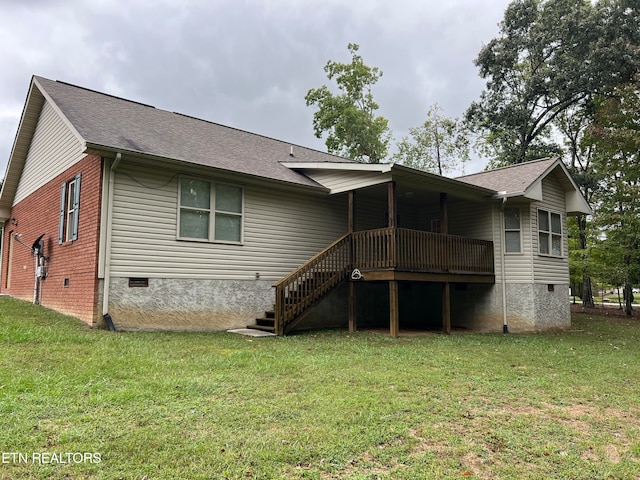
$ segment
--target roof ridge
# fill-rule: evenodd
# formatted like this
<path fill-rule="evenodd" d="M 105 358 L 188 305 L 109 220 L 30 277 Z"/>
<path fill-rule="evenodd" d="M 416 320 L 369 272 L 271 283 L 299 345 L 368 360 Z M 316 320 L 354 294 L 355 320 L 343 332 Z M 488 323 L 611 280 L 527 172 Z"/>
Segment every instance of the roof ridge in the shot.
<path fill-rule="evenodd" d="M 171 112 L 166 110 L 158 109 L 158 110 L 167 112 L 173 114 L 199 121 L 220 127 L 236 131 L 258 137 L 277 142 L 281 144 L 287 144 L 293 147 L 296 147 L 311 151 L 317 152 L 322 154 L 340 158 L 352 162 L 356 162 L 355 160 L 326 152 L 292 142 L 279 139 L 266 135 L 242 129 L 238 127 L 227 125 L 211 120 L 205 119 L 191 115 L 173 111 Z"/>
<path fill-rule="evenodd" d="M 147 107 L 158 110 L 155 106 L 147 104 L 115 95 L 103 92 L 80 86 L 67 82 L 59 80 L 55 80 L 55 82 L 64 85 L 76 88 L 87 91 L 93 93 L 108 97 Z M 44 78 L 43 76 L 39 78 Z"/>
<path fill-rule="evenodd" d="M 273 141 L 282 144 L 288 145 L 310 151 L 342 159 L 348 162 L 355 162 L 355 160 L 327 152 L 322 151 L 318 149 L 309 147 L 296 143 L 283 140 L 273 137 L 253 132 L 236 127 L 223 124 L 212 120 L 206 119 L 183 113 L 158 108 L 152 105 L 111 94 L 59 80 L 51 80 L 44 77 L 35 77 L 51 81 L 63 85 L 75 88 L 103 96 L 154 109 L 159 112 L 164 112 L 177 115 L 194 120 L 207 123 L 213 125 Z"/>

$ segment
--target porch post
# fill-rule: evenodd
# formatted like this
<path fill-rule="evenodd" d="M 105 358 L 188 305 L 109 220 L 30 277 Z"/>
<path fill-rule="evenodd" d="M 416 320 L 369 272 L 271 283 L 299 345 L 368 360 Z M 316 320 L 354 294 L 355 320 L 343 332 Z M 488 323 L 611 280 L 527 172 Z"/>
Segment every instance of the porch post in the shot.
<path fill-rule="evenodd" d="M 444 282 L 442 290 L 442 312 L 443 332 L 447 334 L 451 334 L 451 322 L 450 299 L 450 282 Z"/>
<path fill-rule="evenodd" d="M 388 217 L 389 215 L 388 222 L 388 227 L 396 227 L 396 182 L 392 181 L 388 183 Z"/>
<path fill-rule="evenodd" d="M 442 220 L 441 223 L 441 233 L 447 235 L 448 235 L 448 210 L 447 193 L 440 193 L 440 207 Z"/>
<path fill-rule="evenodd" d="M 396 182 L 389 182 L 387 191 L 388 195 L 388 226 L 392 231 L 390 236 L 389 253 L 390 266 L 394 269 L 397 265 L 396 246 L 396 235 L 395 228 L 397 227 L 396 222 Z M 390 336 L 396 338 L 399 336 L 399 312 L 398 289 L 398 282 L 394 280 L 389 281 L 390 321 Z"/>
<path fill-rule="evenodd" d="M 348 233 L 353 233 L 355 228 L 355 200 L 356 192 L 352 190 L 348 192 Z"/>
<path fill-rule="evenodd" d="M 348 282 L 349 286 L 349 307 L 348 326 L 349 332 L 355 332 L 357 328 L 357 312 L 356 293 L 355 282 L 352 280 Z M 352 234 L 354 232 L 355 224 L 355 198 L 356 192 L 352 190 L 348 194 L 348 233 Z M 351 257 L 352 267 L 354 261 L 353 238 L 351 241 Z"/>
<path fill-rule="evenodd" d="M 389 238 L 389 266 L 392 268 L 396 268 L 398 264 L 397 260 L 396 237 L 396 233 L 395 229 L 397 225 L 396 198 L 396 183 L 392 181 L 388 183 L 388 226 L 391 230 Z"/>
<path fill-rule="evenodd" d="M 394 280 L 389 282 L 389 289 L 390 311 L 390 336 L 396 338 L 399 336 L 399 314 L 398 291 L 398 282 Z"/>
<path fill-rule="evenodd" d="M 441 224 L 441 234 L 445 235 L 449 235 L 448 214 L 448 208 L 447 193 L 441 192 L 440 195 L 440 202 Z M 443 254 L 444 258 L 444 263 L 446 270 L 449 270 L 452 264 L 450 244 L 447 238 L 447 241 L 445 241 Z"/>

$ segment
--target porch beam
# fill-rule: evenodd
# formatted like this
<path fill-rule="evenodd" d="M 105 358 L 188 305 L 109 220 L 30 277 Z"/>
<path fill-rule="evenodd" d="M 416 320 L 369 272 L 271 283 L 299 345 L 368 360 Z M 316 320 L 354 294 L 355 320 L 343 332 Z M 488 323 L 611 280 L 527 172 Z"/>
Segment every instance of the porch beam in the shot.
<path fill-rule="evenodd" d="M 399 336 L 399 313 L 398 290 L 398 281 L 390 281 L 389 284 L 390 315 L 390 336 L 396 338 Z"/>
<path fill-rule="evenodd" d="M 442 291 L 442 310 L 443 332 L 449 335 L 451 332 L 451 322 L 450 299 L 450 283 L 444 281 Z"/>
<path fill-rule="evenodd" d="M 425 273 L 395 270 L 360 270 L 363 276 L 361 281 L 388 281 L 392 280 L 401 281 L 432 282 L 441 283 L 441 282 L 460 283 L 476 283 L 495 284 L 495 274 L 475 274 L 435 273 Z"/>

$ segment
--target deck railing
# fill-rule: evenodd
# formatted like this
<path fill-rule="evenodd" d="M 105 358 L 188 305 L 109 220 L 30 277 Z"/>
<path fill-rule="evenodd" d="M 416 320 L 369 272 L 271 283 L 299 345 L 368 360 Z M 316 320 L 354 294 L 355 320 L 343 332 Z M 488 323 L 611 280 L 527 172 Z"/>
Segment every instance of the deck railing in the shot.
<path fill-rule="evenodd" d="M 280 335 L 284 334 L 288 325 L 333 288 L 348 277 L 353 268 L 363 270 L 397 270 L 430 273 L 478 274 L 494 274 L 493 244 L 491 241 L 398 228 L 384 228 L 374 230 L 360 231 L 345 235 L 273 285 L 276 289 L 275 324 L 275 332 Z"/>
<path fill-rule="evenodd" d="M 493 242 L 489 241 L 457 236 L 399 228 L 384 228 L 353 233 L 354 267 L 362 270 L 395 269 L 407 271 L 494 274 Z"/>

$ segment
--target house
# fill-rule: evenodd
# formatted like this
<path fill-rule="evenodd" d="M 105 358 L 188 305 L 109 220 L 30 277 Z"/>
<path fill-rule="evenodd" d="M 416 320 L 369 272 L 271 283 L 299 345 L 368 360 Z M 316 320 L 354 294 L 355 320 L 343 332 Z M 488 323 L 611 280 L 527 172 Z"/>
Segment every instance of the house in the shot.
<path fill-rule="evenodd" d="M 396 165 L 359 163 L 318 151 L 45 78 L 33 76 L 0 194 L 0 221 L 5 221 L 0 291 L 77 317 L 96 327 L 110 320 L 121 330 L 223 330 L 257 323 L 280 334 L 302 327 L 388 327 L 393 336 L 405 328 L 525 332 L 569 328 L 567 216 L 591 211 L 562 163 L 554 158 L 452 179 Z"/>

